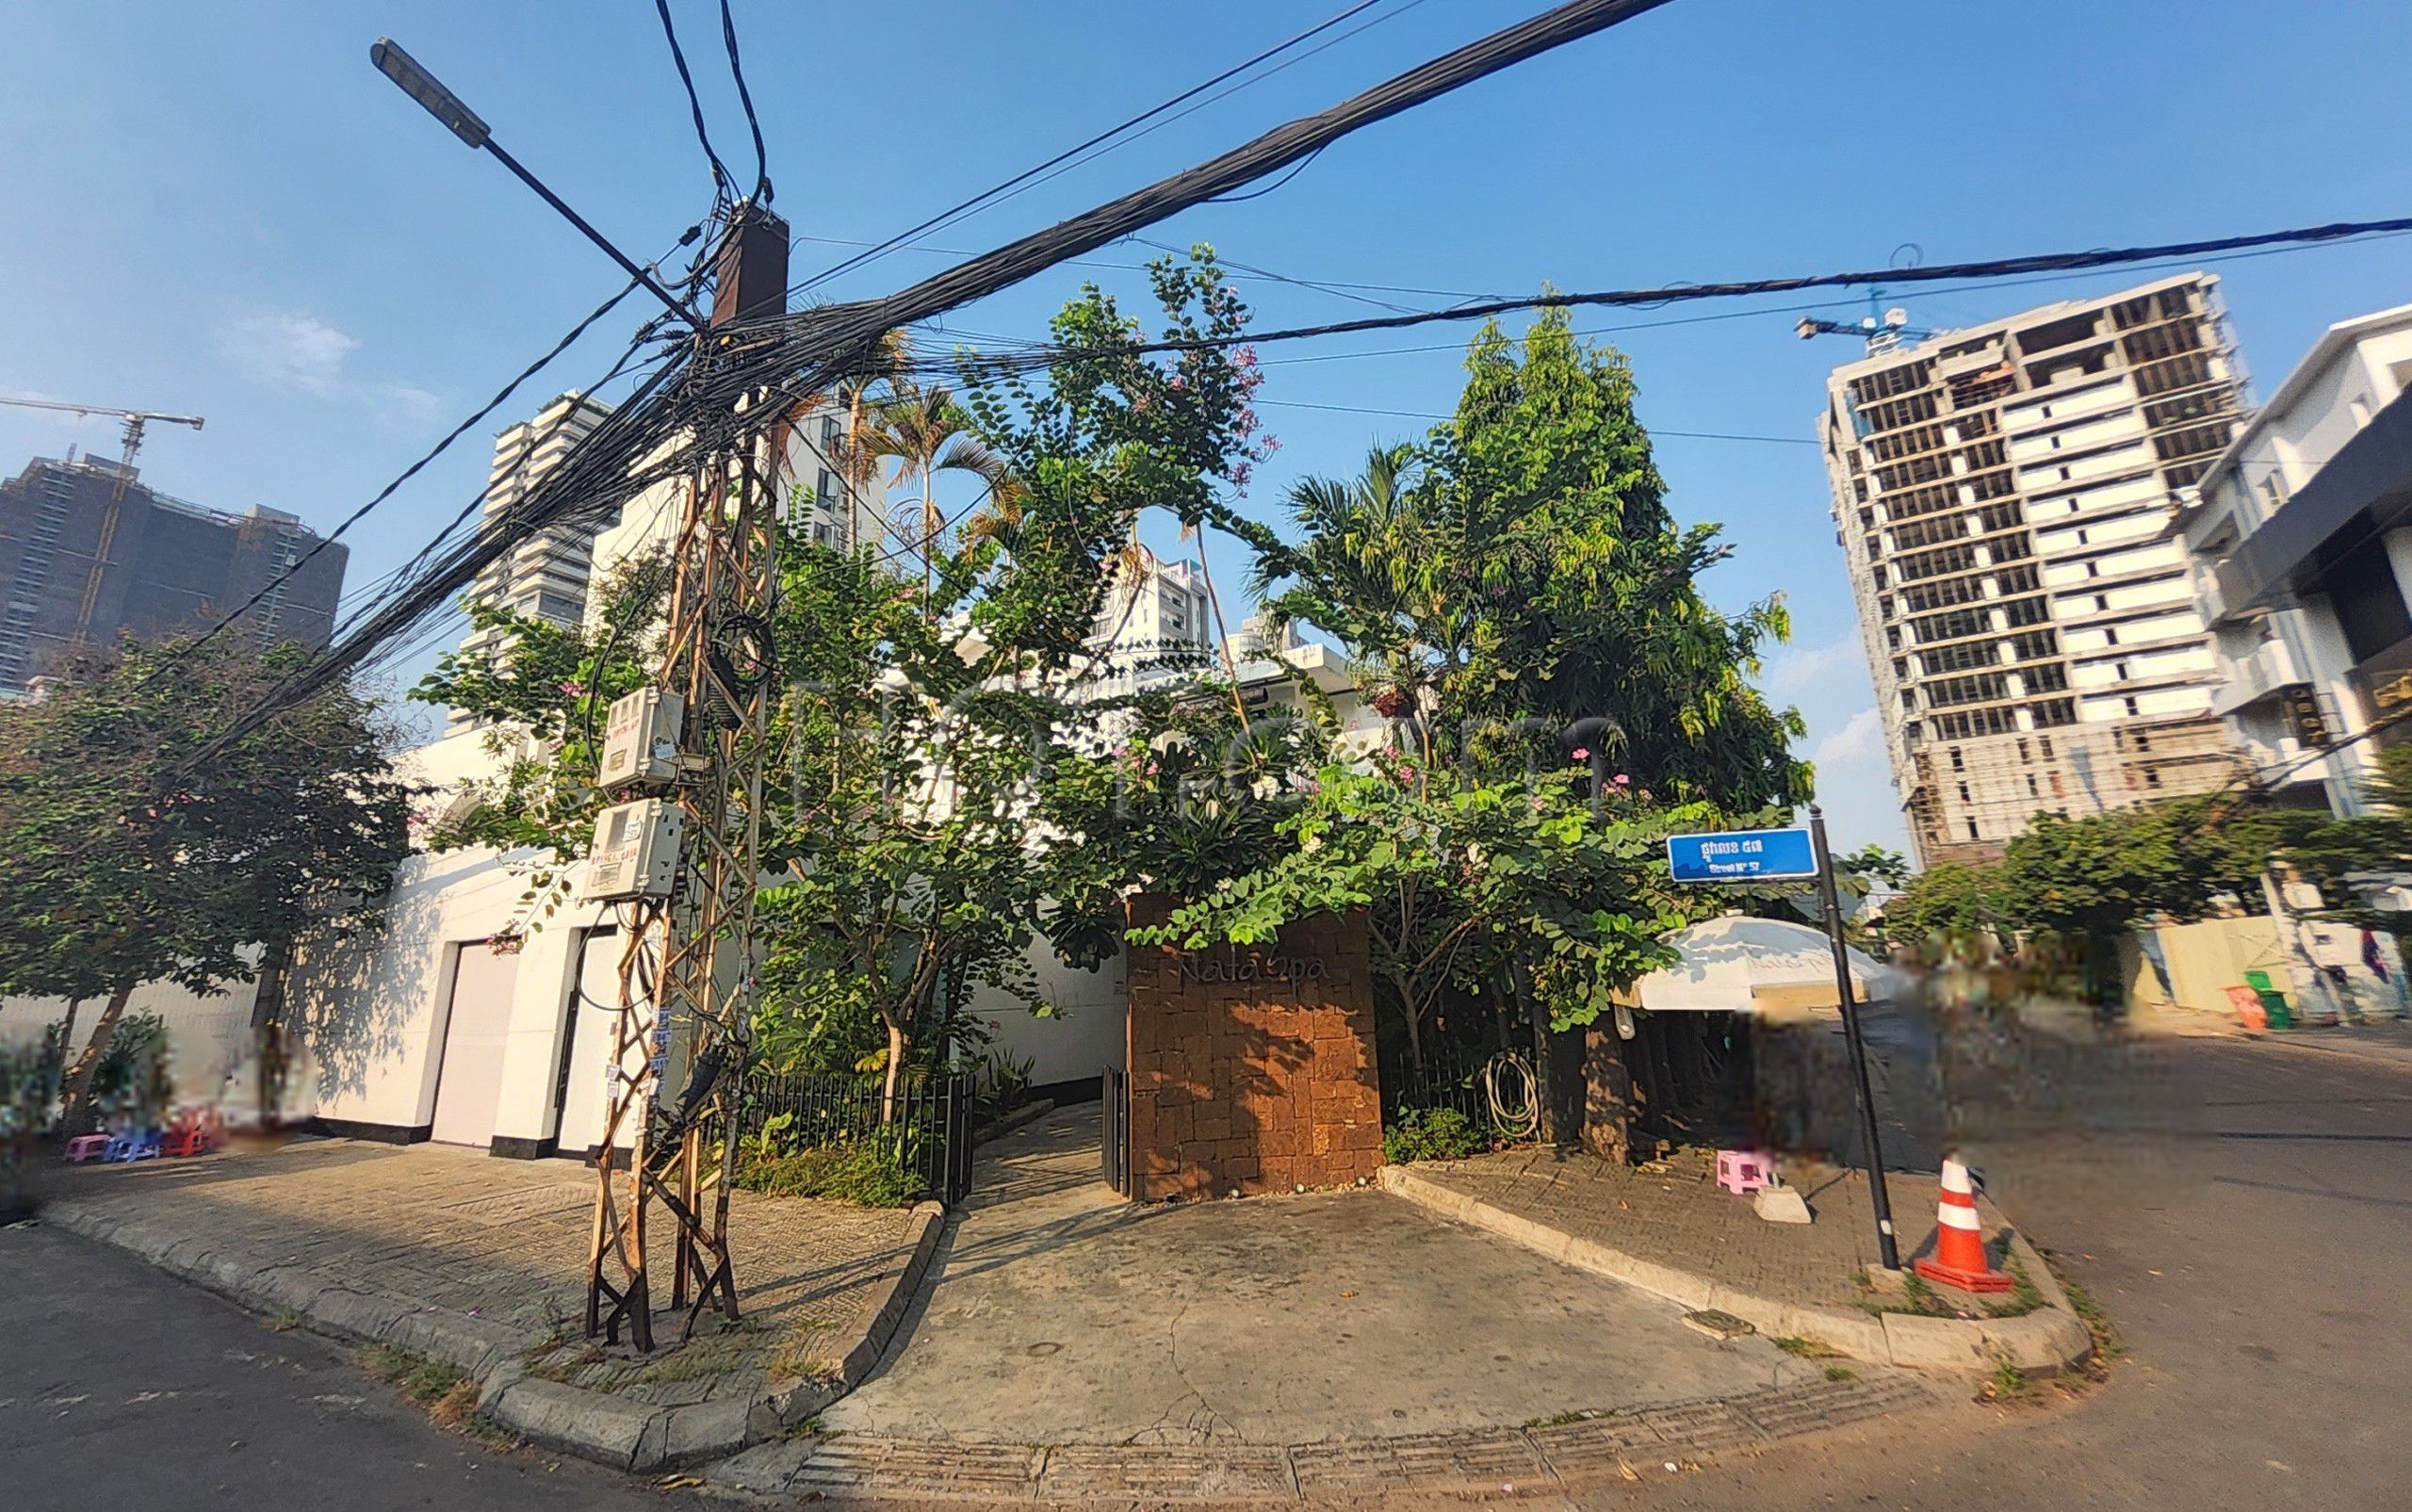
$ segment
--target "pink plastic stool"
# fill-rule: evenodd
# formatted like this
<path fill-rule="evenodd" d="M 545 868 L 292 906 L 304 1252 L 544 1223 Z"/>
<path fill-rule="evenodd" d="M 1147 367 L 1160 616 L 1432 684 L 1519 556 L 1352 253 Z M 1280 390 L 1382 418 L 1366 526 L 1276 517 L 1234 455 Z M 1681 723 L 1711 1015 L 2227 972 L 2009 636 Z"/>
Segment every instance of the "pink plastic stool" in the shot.
<path fill-rule="evenodd" d="M 1723 1149 L 1717 1153 L 1718 1184 L 1737 1195 L 1747 1195 L 1773 1184 L 1774 1161 L 1770 1152 L 1755 1149 Z"/>
<path fill-rule="evenodd" d="M 103 1157 L 111 1139 L 106 1134 L 90 1134 L 70 1139 L 66 1148 L 66 1158 L 70 1162 L 80 1163 Z"/>

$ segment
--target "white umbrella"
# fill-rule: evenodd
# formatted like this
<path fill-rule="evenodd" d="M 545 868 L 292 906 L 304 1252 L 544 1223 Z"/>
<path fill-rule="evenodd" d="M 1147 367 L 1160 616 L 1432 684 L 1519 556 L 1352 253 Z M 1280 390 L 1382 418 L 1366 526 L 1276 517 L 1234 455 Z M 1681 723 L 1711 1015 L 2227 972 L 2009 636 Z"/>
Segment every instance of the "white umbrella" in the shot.
<path fill-rule="evenodd" d="M 1819 1010 L 1833 1014 L 1840 1009 L 1831 947 L 1823 932 L 1801 924 L 1763 918 L 1726 916 L 1691 926 L 1666 937 L 1681 957 L 1675 964 L 1639 978 L 1633 989 L 1642 1009 L 1654 1012 L 1749 1012 L 1770 1017 L 1800 1017 Z M 1894 998 L 1899 975 L 1859 951 L 1846 951 L 1856 994 L 1866 1002 Z"/>

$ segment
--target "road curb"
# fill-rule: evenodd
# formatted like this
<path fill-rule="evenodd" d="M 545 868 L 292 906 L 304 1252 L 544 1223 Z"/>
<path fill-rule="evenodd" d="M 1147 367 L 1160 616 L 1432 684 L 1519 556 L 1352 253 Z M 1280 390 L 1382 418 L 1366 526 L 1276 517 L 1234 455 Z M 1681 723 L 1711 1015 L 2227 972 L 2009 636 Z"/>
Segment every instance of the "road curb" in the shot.
<path fill-rule="evenodd" d="M 815 1415 L 864 1379 L 882 1358 L 927 1274 L 945 1219 L 937 1202 L 921 1202 L 911 1212 L 904 1262 L 861 1316 L 862 1331 L 844 1355 L 835 1381 L 801 1377 L 764 1382 L 755 1392 L 676 1406 L 661 1406 L 532 1375 L 526 1361 L 548 1341 L 523 1329 L 380 1293 L 313 1274 L 296 1263 L 262 1254 L 211 1248 L 159 1221 L 108 1215 L 61 1197 L 43 1208 L 41 1221 L 80 1237 L 127 1251 L 155 1268 L 265 1316 L 290 1315 L 318 1332 L 350 1341 L 388 1345 L 448 1364 L 480 1386 L 479 1410 L 536 1444 L 636 1473 L 720 1458 L 776 1437 Z"/>
<path fill-rule="evenodd" d="M 1917 1370 L 1984 1374 L 2006 1359 L 2029 1374 L 2049 1374 L 2081 1364 L 2091 1352 L 2092 1339 L 2041 1258 L 2013 1229 L 2011 1249 L 2045 1298 L 2045 1307 L 2018 1317 L 1977 1320 L 1944 1319 L 1897 1313 L 1877 1314 L 1789 1303 L 1739 1290 L 1711 1276 L 1649 1260 L 1514 1213 L 1433 1181 L 1410 1168 L 1392 1163 L 1378 1173 L 1382 1189 L 1444 1216 L 1485 1229 L 1559 1261 L 1611 1277 L 1695 1310 L 1712 1309 L 1734 1314 L 1770 1337 L 1814 1337 L 1854 1359 Z"/>
<path fill-rule="evenodd" d="M 1283 1444 L 1012 1444 L 849 1434 L 763 1443 L 712 1466 L 706 1476 L 715 1490 L 752 1498 L 956 1499 L 1038 1504 L 1094 1503 L 1124 1507 L 1202 1502 L 1326 1503 L 1373 1500 L 1398 1493 L 1480 1494 L 1584 1486 L 1605 1480 L 1638 1481 L 1698 1460 L 1768 1449 L 1795 1438 L 1938 1403 L 1934 1388 L 1908 1375 L 1768 1387 L 1746 1394 L 1572 1414 L 1536 1425 Z"/>

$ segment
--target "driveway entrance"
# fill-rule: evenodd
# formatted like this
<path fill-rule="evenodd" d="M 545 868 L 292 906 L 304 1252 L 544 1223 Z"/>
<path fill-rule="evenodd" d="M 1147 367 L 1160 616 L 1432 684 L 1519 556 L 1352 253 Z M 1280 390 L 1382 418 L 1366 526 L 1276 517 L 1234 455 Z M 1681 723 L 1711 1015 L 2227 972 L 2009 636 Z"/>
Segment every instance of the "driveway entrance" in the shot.
<path fill-rule="evenodd" d="M 1166 1206 L 1129 1204 L 1100 1179 L 1095 1107 L 1066 1109 L 983 1149 L 970 1200 L 936 1257 L 925 1298 L 877 1373 L 823 1416 L 846 1433 L 1007 1443 L 1291 1443 L 1521 1425 L 1570 1410 L 1638 1406 L 1725 1396 L 1819 1378 L 1819 1370 L 1754 1338 L 1720 1343 L 1684 1326 L 1676 1307 L 1590 1274 L 1573 1270 L 1372 1189 Z"/>

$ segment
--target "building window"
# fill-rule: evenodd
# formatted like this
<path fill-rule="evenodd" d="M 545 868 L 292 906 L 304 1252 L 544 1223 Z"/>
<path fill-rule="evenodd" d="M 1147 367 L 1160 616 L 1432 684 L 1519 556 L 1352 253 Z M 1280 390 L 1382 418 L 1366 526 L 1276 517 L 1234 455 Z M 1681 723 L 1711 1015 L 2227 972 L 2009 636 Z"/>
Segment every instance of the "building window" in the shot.
<path fill-rule="evenodd" d="M 2054 756 L 2052 740 L 2049 737 L 2039 737 L 2041 755 L 2046 760 L 2052 759 Z"/>
<path fill-rule="evenodd" d="M 2026 782 L 2030 798 L 2037 798 L 2041 796 L 2036 776 L 2030 772 L 2026 775 Z"/>
<path fill-rule="evenodd" d="M 2119 644 L 2117 628 L 2113 626 L 2105 628 L 2106 644 L 2114 646 Z"/>
<path fill-rule="evenodd" d="M 2126 713 L 2130 716 L 2136 716 L 2140 714 L 2140 709 L 2137 698 L 2133 695 L 2127 695 L 2123 700 Z"/>
<path fill-rule="evenodd" d="M 1960 798 L 1964 805 L 1972 802 L 1971 791 L 1968 783 L 1963 782 L 1957 785 Z"/>
<path fill-rule="evenodd" d="M 2144 772 L 2146 787 L 2156 789 L 2161 787 L 2161 776 L 2158 769 L 2149 769 Z"/>
<path fill-rule="evenodd" d="M 2134 737 L 2134 748 L 2140 752 L 2145 752 L 2150 750 L 2150 742 L 2149 736 L 2142 732 L 2137 732 Z"/>
<path fill-rule="evenodd" d="M 2107 611 L 2110 606 L 2107 595 L 2097 595 L 2094 600 L 2096 611 Z"/>
<path fill-rule="evenodd" d="M 2017 742 L 2018 759 L 2023 763 L 2028 762 L 2030 758 L 2029 741 L 2022 736 Z"/>
<path fill-rule="evenodd" d="M 1977 822 L 1973 818 L 1965 821 L 1967 837 L 1972 841 L 1980 838 L 1979 827 Z"/>
<path fill-rule="evenodd" d="M 1949 752 L 1952 770 L 1956 772 L 1965 771 L 1964 756 L 1961 748 L 1953 747 Z"/>

